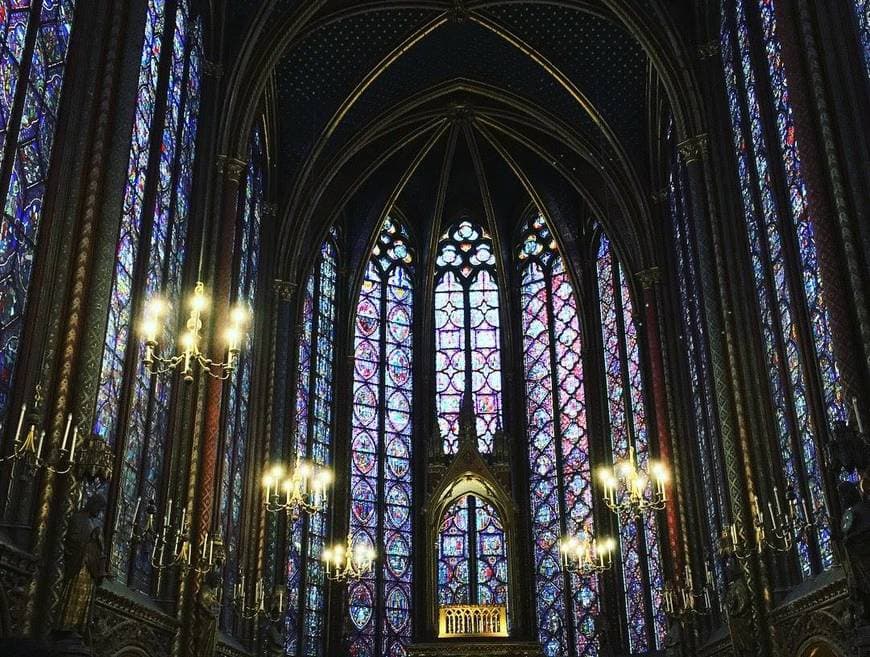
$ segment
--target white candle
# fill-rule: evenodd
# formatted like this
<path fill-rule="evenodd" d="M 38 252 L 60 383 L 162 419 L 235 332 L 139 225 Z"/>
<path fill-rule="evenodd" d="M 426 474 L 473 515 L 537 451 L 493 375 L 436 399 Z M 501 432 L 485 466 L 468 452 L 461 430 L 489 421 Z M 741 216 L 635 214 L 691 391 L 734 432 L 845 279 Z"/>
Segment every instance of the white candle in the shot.
<path fill-rule="evenodd" d="M 279 602 L 278 609 L 279 613 L 283 613 L 284 610 L 283 605 L 283 590 L 279 588 Z"/>
<path fill-rule="evenodd" d="M 775 504 L 776 502 L 776 507 L 778 516 L 781 516 L 782 514 L 781 506 L 780 501 L 778 494 L 778 490 L 776 486 L 775 485 L 773 489 Z"/>
<path fill-rule="evenodd" d="M 61 447 L 61 451 L 65 451 L 67 447 L 69 435 L 72 420 L 72 416 L 71 412 L 68 416 L 63 438 Z"/>
<path fill-rule="evenodd" d="M 772 503 L 768 500 L 768 509 L 772 525 L 772 530 L 776 532 L 777 526 L 777 520 L 773 510 Z"/>
<path fill-rule="evenodd" d="M 856 397 L 853 397 L 852 400 L 853 409 L 859 433 L 864 433 L 863 423 L 859 411 L 858 403 Z"/>
<path fill-rule="evenodd" d="M 71 449 L 70 454 L 70 458 L 69 456 L 70 463 L 74 462 L 74 459 L 77 443 L 78 427 L 75 427 L 73 433 Z"/>
<path fill-rule="evenodd" d="M 179 531 L 180 533 L 184 533 L 185 531 L 186 513 L 186 507 L 184 507 L 182 511 L 182 513 Z"/>
<path fill-rule="evenodd" d="M 135 524 L 138 518 L 139 511 L 141 502 L 141 496 L 138 496 L 136 504 L 134 510 L 133 519 L 133 523 Z"/>
<path fill-rule="evenodd" d="M 206 553 L 208 541 L 208 532 L 206 532 L 204 538 L 202 545 L 202 552 L 201 556 L 202 560 L 205 560 L 207 552 Z"/>
<path fill-rule="evenodd" d="M 811 523 L 810 515 L 808 509 L 806 498 L 802 498 L 802 506 L 804 517 L 804 522 Z"/>
<path fill-rule="evenodd" d="M 738 542 L 736 523 L 731 524 L 731 532 L 732 544 L 735 550 L 736 550 Z"/>
<path fill-rule="evenodd" d="M 44 442 L 46 432 L 44 429 L 41 433 L 37 451 L 36 456 L 37 460 L 41 459 L 41 454 Z"/>
<path fill-rule="evenodd" d="M 209 543 L 209 550 L 208 561 L 209 565 L 213 565 L 213 554 L 214 540 L 212 539 Z"/>
<path fill-rule="evenodd" d="M 172 510 L 173 502 L 172 498 L 169 498 L 167 508 L 164 524 L 165 527 L 169 527 L 171 523 Z"/>
<path fill-rule="evenodd" d="M 20 436 L 22 427 L 26 412 L 27 405 L 23 403 L 15 435 L 15 442 L 16 444 L 20 442 Z"/>

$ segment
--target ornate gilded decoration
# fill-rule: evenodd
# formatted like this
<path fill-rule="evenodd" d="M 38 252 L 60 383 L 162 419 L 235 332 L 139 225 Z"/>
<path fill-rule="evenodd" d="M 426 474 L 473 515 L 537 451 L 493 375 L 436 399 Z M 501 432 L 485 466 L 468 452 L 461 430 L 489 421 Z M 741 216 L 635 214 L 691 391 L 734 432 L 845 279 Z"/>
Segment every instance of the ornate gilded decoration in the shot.
<path fill-rule="evenodd" d="M 508 637 L 507 610 L 506 605 L 444 605 L 439 608 L 439 638 L 463 638 Z"/>

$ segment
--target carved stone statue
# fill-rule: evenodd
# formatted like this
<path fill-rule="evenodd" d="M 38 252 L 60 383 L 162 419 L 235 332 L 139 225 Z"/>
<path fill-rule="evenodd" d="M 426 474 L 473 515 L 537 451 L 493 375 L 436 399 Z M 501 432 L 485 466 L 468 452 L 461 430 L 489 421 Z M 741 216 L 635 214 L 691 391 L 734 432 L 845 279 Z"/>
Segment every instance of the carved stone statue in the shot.
<path fill-rule="evenodd" d="M 197 657 L 211 657 L 215 654 L 217 624 L 220 607 L 220 579 L 216 572 L 210 571 L 203 578 L 202 584 L 197 601 L 196 610 L 196 638 L 195 647 Z"/>
<path fill-rule="evenodd" d="M 679 620 L 671 617 L 664 643 L 665 652 L 667 657 L 682 657 L 683 653 L 682 647 L 683 641 L 683 627 Z"/>
<path fill-rule="evenodd" d="M 67 533 L 64 548 L 64 581 L 59 629 L 75 631 L 81 634 L 85 633 L 90 621 L 96 589 L 106 575 L 105 568 L 105 554 L 102 527 L 98 519 L 106 507 L 106 499 L 100 494 L 96 494 L 89 498 L 84 507 L 72 516 Z"/>
<path fill-rule="evenodd" d="M 262 654 L 266 657 L 280 657 L 285 654 L 284 620 L 284 616 L 274 607 L 267 618 L 263 619 L 260 630 L 261 632 L 263 649 Z"/>
<path fill-rule="evenodd" d="M 732 554 L 728 559 L 728 584 L 724 600 L 728 621 L 733 650 L 735 657 L 749 657 L 757 654 L 757 643 L 753 617 L 750 591 L 744 579 L 737 559 Z"/>
<path fill-rule="evenodd" d="M 844 564 L 849 582 L 853 614 L 864 623 L 870 622 L 870 474 L 866 470 L 862 475 L 859 485 L 846 482 L 840 484 L 840 496 L 844 509 L 841 521 L 841 528 L 846 558 Z"/>

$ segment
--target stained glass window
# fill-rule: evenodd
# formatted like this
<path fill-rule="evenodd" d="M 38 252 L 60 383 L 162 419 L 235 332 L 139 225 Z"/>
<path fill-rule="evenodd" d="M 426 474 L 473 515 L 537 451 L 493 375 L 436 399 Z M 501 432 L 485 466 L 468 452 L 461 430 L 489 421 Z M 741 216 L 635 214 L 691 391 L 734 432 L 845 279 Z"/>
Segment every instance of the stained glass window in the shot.
<path fill-rule="evenodd" d="M 355 545 L 370 545 L 384 558 L 372 574 L 348 587 L 350 630 L 347 637 L 348 654 L 354 657 L 402 657 L 411 637 L 411 505 L 412 495 L 411 462 L 412 320 L 413 312 L 412 256 L 404 226 L 388 217 L 380 230 L 365 273 L 357 304 L 355 327 L 354 399 L 352 425 L 352 453 L 350 471 L 351 498 L 350 531 Z"/>
<path fill-rule="evenodd" d="M 820 429 L 839 419 L 844 419 L 846 411 L 838 396 L 840 378 L 833 352 L 829 318 L 819 275 L 814 220 L 808 202 L 793 114 L 788 97 L 789 90 L 772 0 L 738 1 L 723 4 L 721 37 L 723 65 L 738 163 L 744 216 L 767 366 L 767 376 L 786 481 L 795 488 L 799 500 L 806 499 L 820 527 L 812 541 L 801 539 L 798 545 L 800 568 L 806 577 L 816 570 L 815 562 L 826 569 L 833 564 L 830 529 L 825 506 L 817 441 Z M 750 16 L 757 11 L 765 67 L 755 67 Z M 775 126 L 768 130 L 762 118 L 764 105 L 775 117 Z M 814 417 L 812 399 L 817 394 L 826 414 Z M 758 92 L 760 79 L 769 82 L 771 93 L 769 97 Z M 813 363 L 804 357 L 803 343 L 815 348 Z M 805 305 L 810 322 L 800 321 L 799 305 Z M 816 394 L 810 382 L 817 379 L 822 385 Z"/>
<path fill-rule="evenodd" d="M 439 605 L 469 604 L 492 605 L 508 605 L 508 582 L 507 545 L 504 527 L 497 511 L 491 503 L 473 495 L 463 495 L 449 505 L 442 516 L 437 540 L 438 572 L 438 588 L 437 599 Z"/>
<path fill-rule="evenodd" d="M 685 166 L 680 162 L 672 133 L 669 137 L 672 151 L 668 183 L 668 205 L 670 213 L 674 254 L 674 271 L 680 303 L 680 338 L 685 371 L 688 377 L 691 412 L 687 421 L 689 434 L 695 444 L 704 497 L 702 501 L 707 535 L 707 559 L 712 560 L 720 594 L 724 591 L 724 567 L 718 556 L 719 538 L 728 521 L 725 515 L 728 508 L 724 470 L 719 437 L 711 368 L 707 348 L 707 332 L 700 287 L 694 226 L 691 221 L 688 188 Z"/>
<path fill-rule="evenodd" d="M 118 502 L 119 527 L 131 528 L 138 500 L 140 510 L 150 501 L 160 502 L 166 443 L 169 433 L 170 379 L 150 376 L 142 364 L 143 350 L 133 329 L 134 313 L 145 298 L 158 293 L 170 301 L 180 297 L 196 140 L 202 65 L 202 21 L 191 16 L 187 0 L 170 5 L 161 0 L 150 0 L 146 16 L 137 98 L 115 264 L 93 430 L 123 455 Z M 153 580 L 148 562 L 149 545 L 131 543 L 129 530 L 115 532 L 112 550 L 112 565 L 116 576 L 147 593 Z M 180 309 L 174 308 L 168 313 L 163 330 L 163 345 L 174 345 Z M 148 157 L 153 139 L 160 139 L 159 157 L 156 162 Z M 160 57 L 169 57 L 168 71 L 160 75 Z M 166 94 L 164 112 L 156 112 L 159 94 Z M 149 198 L 153 200 L 153 212 L 145 213 Z"/>
<path fill-rule="evenodd" d="M 628 281 L 606 236 L 602 235 L 598 252 L 597 267 L 607 405 L 613 460 L 628 459 L 630 447 L 634 449 L 639 467 L 645 469 L 650 457 L 648 429 L 645 410 L 637 327 Z M 624 591 L 630 652 L 640 652 L 660 648 L 667 628 L 663 604 L 664 579 L 655 515 L 650 513 L 643 521 L 621 520 L 619 527 Z"/>
<path fill-rule="evenodd" d="M 532 524 L 533 528 L 538 630 L 545 657 L 598 655 L 598 640 L 595 619 L 598 613 L 598 578 L 572 575 L 562 570 L 557 540 L 563 535 L 593 535 L 591 467 L 587 432 L 579 309 L 573 287 L 555 237 L 543 216 L 536 212 L 526 223 L 518 254 L 522 283 L 521 290 L 524 345 L 524 364 L 528 426 Z"/>
<path fill-rule="evenodd" d="M 501 414 L 501 371 L 499 297 L 494 249 L 491 238 L 480 226 L 468 220 L 463 220 L 448 229 L 441 237 L 437 252 L 434 303 L 436 350 L 436 405 L 445 454 L 456 453 L 459 445 L 458 434 L 461 399 L 467 393 L 473 398 L 480 452 L 490 453 Z"/>
<path fill-rule="evenodd" d="M 868 77 L 870 77 L 870 0 L 854 0 L 854 5 L 858 24 L 859 44 L 864 57 L 865 67 Z"/>
<path fill-rule="evenodd" d="M 219 516 L 223 522 L 222 533 L 226 554 L 224 565 L 224 599 L 230 600 L 238 578 L 242 521 L 242 506 L 249 437 L 250 396 L 254 354 L 252 341 L 256 326 L 251 325 L 228 386 L 224 416 L 223 442 L 219 504 Z M 236 280 L 233 303 L 253 308 L 256 297 L 260 262 L 261 228 L 263 209 L 263 147 L 259 127 L 252 131 L 248 154 L 248 162 L 236 240 Z M 229 604 L 223 607 L 222 623 L 225 630 L 233 631 L 233 610 Z"/>
<path fill-rule="evenodd" d="M 330 465 L 332 456 L 333 404 L 336 316 L 337 253 L 333 231 L 322 244 L 317 261 L 305 284 L 302 300 L 301 332 L 299 336 L 294 449 L 299 456 L 320 465 Z M 331 512 L 328 507 L 310 516 L 306 515 L 292 525 L 287 567 L 289 602 L 286 625 L 287 631 L 287 653 L 295 656 L 320 657 L 323 653 L 326 606 L 326 578 L 321 556 L 327 534 L 326 524 Z"/>
<path fill-rule="evenodd" d="M 0 179 L 0 199 L 4 200 L 0 238 L 0 436 L 5 425 L 19 344 L 36 252 L 47 180 L 76 4 L 75 0 L 44 0 L 41 4 L 25 0 L 0 0 L 0 165 L 0 170 L 9 174 Z"/>

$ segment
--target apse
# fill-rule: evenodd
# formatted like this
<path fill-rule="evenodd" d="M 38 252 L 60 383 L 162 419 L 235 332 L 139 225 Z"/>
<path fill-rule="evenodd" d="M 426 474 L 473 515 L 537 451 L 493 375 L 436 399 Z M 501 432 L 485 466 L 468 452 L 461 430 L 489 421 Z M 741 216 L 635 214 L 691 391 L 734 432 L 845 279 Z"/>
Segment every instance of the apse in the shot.
<path fill-rule="evenodd" d="M 364 0 L 0 0 L 0 653 L 148 657 L 723 657 L 870 654 L 870 415 L 870 205 L 870 4 L 864 0 Z"/>

